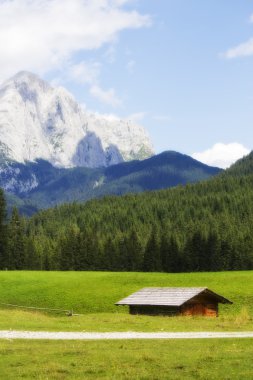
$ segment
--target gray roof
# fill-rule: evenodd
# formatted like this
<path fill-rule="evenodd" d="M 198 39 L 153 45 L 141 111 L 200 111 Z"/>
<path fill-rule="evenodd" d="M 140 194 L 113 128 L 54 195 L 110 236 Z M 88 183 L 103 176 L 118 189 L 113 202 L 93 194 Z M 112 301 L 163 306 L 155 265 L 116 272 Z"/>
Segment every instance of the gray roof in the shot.
<path fill-rule="evenodd" d="M 205 287 L 194 288 L 166 287 L 154 287 L 150 288 L 144 288 L 129 296 L 116 303 L 116 305 L 138 305 L 173 306 L 180 306 L 193 298 L 203 292 L 206 294 L 211 295 L 217 299 L 217 302 L 226 303 L 231 303 L 230 301 L 219 295 L 211 291 Z"/>

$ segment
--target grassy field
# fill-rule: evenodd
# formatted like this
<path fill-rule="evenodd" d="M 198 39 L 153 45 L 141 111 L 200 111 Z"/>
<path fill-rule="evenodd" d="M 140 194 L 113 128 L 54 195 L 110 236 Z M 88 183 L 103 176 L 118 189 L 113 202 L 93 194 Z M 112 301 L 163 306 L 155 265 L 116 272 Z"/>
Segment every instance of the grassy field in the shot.
<path fill-rule="evenodd" d="M 10 380 L 23 379 L 57 379 L 61 380 L 70 379 L 139 379 L 143 380 L 147 379 L 158 380 L 164 379 L 171 380 L 191 379 L 234 380 L 253 380 L 253 349 L 252 340 L 248 339 L 224 340 L 214 340 L 152 341 L 123 341 L 77 342 L 71 341 L 67 342 L 37 341 L 8 341 L 0 342 L 0 368 L 1 378 Z"/>
<path fill-rule="evenodd" d="M 224 331 L 253 330 L 253 272 L 196 273 L 182 274 L 90 272 L 0 272 L 0 303 L 9 303 L 17 305 L 68 309 L 81 314 L 80 316 L 68 317 L 63 314 L 32 312 L 16 309 L 7 308 L 0 304 L 0 329 L 5 329 L 63 331 Z M 127 307 L 114 307 L 115 302 L 135 291 L 146 286 L 206 286 L 233 301 L 234 305 L 221 305 L 219 318 L 162 317 L 130 316 Z"/>
<path fill-rule="evenodd" d="M 18 305 L 66 309 L 82 315 L 70 317 L 63 314 L 29 311 L 7 308 L 0 304 L 0 329 L 36 330 L 43 331 L 224 331 L 253 330 L 253 272 L 241 272 L 181 274 L 86 272 L 0 272 L 0 303 L 10 303 Z M 0 373 L 2 379 L 61 379 L 142 379 L 161 380 L 197 379 L 248 380 L 253 379 L 253 367 L 252 362 L 253 350 L 252 339 L 208 339 L 210 340 L 128 341 L 4 341 L 0 341 Z M 145 286 L 206 286 L 232 300 L 234 305 L 221 305 L 219 318 L 130 316 L 127 308 L 114 306 L 115 302 L 129 294 Z"/>

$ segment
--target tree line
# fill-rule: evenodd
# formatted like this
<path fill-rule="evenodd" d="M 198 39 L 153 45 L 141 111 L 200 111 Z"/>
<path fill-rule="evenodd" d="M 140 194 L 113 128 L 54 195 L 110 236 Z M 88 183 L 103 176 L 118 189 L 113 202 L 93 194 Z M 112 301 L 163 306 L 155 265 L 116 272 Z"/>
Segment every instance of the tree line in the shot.
<path fill-rule="evenodd" d="M 136 194 L 131 194 L 121 197 L 106 197 L 100 200 L 93 200 L 83 204 L 67 204 L 43 211 L 28 219 L 20 216 L 15 207 L 10 217 L 6 219 L 6 208 L 3 191 L 0 191 L 0 269 L 17 270 L 93 270 L 165 272 L 214 271 L 231 270 L 253 270 L 253 175 L 239 175 L 221 175 L 216 178 L 194 185 L 180 186 L 174 189 Z"/>

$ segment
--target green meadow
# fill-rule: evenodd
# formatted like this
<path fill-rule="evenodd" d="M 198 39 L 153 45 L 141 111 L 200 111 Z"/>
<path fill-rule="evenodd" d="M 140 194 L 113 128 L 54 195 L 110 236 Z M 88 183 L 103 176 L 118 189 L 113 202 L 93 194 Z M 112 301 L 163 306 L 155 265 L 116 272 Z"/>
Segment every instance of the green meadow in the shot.
<path fill-rule="evenodd" d="M 83 272 L 0 272 L 0 302 L 23 306 L 43 308 L 56 308 L 70 310 L 79 315 L 68 317 L 64 313 L 36 311 L 0 306 L 0 330 L 7 329 L 49 331 L 179 331 L 253 331 L 253 281 L 252 272 L 197 273 L 179 274 L 141 273 Z M 253 350 L 252 339 L 203 339 L 191 340 L 113 341 L 50 341 L 0 340 L 0 370 L 1 378 L 10 380 L 15 379 L 61 380 L 96 379 L 179 380 L 183 379 L 216 380 L 253 380 L 253 366 L 252 362 Z M 233 301 L 233 305 L 220 305 L 219 318 L 185 317 L 166 317 L 136 316 L 128 315 L 128 307 L 115 307 L 114 303 L 131 293 L 145 286 L 206 286 Z"/>
<path fill-rule="evenodd" d="M 49 341 L 0 341 L 0 371 L 2 379 L 14 380 L 19 379 L 56 380 L 113 379 L 118 380 L 129 379 L 146 380 L 144 379 L 159 380 L 163 379 L 170 380 L 194 379 L 203 380 L 211 379 L 216 380 L 253 380 L 253 347 L 251 339 L 211 339 L 207 340 L 132 341 L 95 341 L 87 342 L 65 341 L 61 342 Z"/>
<path fill-rule="evenodd" d="M 148 273 L 78 272 L 7 272 L 0 272 L 0 325 L 0 329 L 36 330 L 45 331 L 232 331 L 253 330 L 253 272 L 244 272 L 190 273 L 182 274 Z M 219 318 L 191 317 L 166 317 L 134 316 L 128 315 L 128 307 L 118 307 L 113 304 L 124 297 L 141 288 L 152 286 L 205 286 L 233 301 L 233 305 L 220 305 Z M 77 316 L 68 317 L 64 312 L 45 312 L 20 308 L 6 307 L 3 303 L 30 307 L 72 310 Z"/>

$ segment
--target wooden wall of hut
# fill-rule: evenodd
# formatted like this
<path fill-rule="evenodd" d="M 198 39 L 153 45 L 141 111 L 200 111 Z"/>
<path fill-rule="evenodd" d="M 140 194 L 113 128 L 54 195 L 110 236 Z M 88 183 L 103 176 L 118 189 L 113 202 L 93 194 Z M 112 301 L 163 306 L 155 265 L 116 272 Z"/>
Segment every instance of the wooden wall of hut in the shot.
<path fill-rule="evenodd" d="M 179 307 L 163 306 L 147 306 L 139 305 L 135 305 L 133 306 L 129 306 L 129 310 L 130 314 L 135 315 L 151 315 L 149 316 L 160 315 L 173 316 L 178 315 L 180 314 L 180 310 Z"/>
<path fill-rule="evenodd" d="M 186 316 L 200 316 L 217 317 L 218 315 L 218 304 L 202 304 L 197 303 L 193 304 L 186 304 L 181 307 L 180 314 Z"/>

